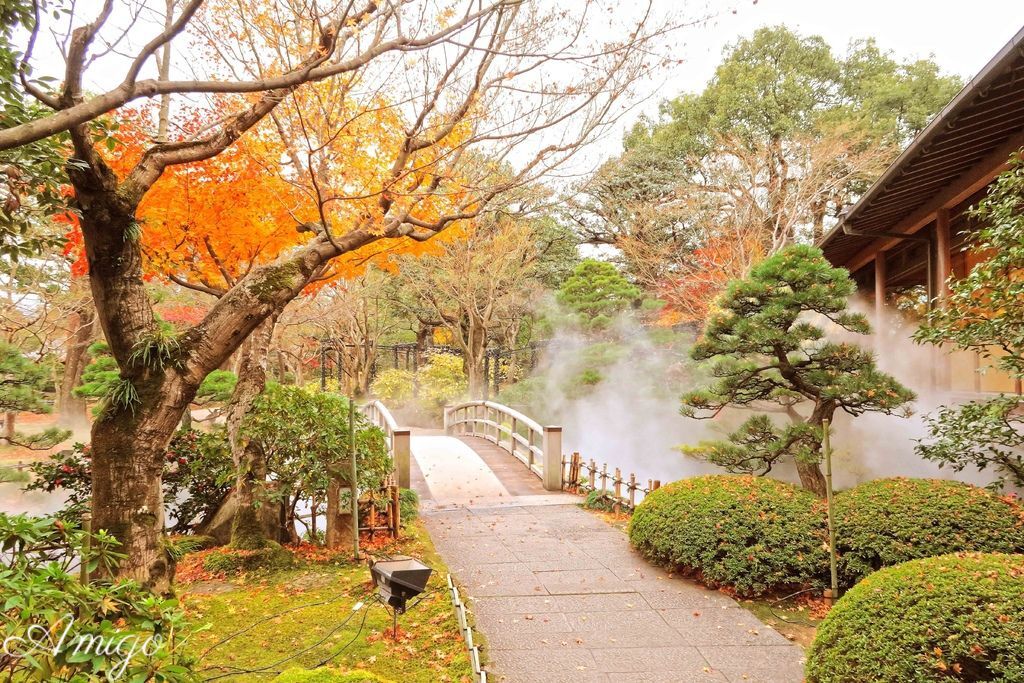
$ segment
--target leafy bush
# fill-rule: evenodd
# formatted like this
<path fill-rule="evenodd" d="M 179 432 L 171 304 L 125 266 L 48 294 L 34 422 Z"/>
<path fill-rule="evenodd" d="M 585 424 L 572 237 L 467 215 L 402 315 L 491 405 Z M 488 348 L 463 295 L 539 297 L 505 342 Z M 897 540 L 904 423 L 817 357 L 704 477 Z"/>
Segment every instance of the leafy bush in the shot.
<path fill-rule="evenodd" d="M 157 596 L 130 581 L 81 583 L 70 572 L 73 564 L 83 553 L 87 535 L 79 529 L 52 519 L 0 514 L 0 593 L 4 600 L 0 617 L 0 640 L 6 645 L 0 659 L 7 680 L 61 680 L 192 681 L 191 661 L 182 651 L 190 631 L 177 601 Z M 89 568 L 110 570 L 121 556 L 116 552 L 117 540 L 102 532 L 88 535 L 91 547 Z M 64 634 L 59 645 L 53 634 Z"/>
<path fill-rule="evenodd" d="M 424 405 L 434 408 L 439 408 L 463 397 L 468 389 L 468 382 L 463 367 L 463 361 L 459 356 L 443 353 L 435 353 L 419 371 L 420 398 Z"/>
<path fill-rule="evenodd" d="M 584 500 L 583 507 L 589 509 L 609 512 L 614 509 L 614 498 L 611 491 L 603 489 L 596 489 L 589 492 Z"/>
<path fill-rule="evenodd" d="M 750 596 L 782 589 L 818 584 L 829 562 L 825 553 L 826 528 L 821 504 L 812 494 L 791 485 L 763 477 L 731 475 L 712 475 L 676 481 L 651 493 L 638 506 L 628 527 L 631 543 L 650 559 L 684 570 L 711 586 L 732 587 L 739 595 Z"/>
<path fill-rule="evenodd" d="M 937 463 L 941 467 L 949 466 L 957 473 L 969 467 L 998 475 L 992 486 L 1001 487 L 1008 483 L 1024 489 L 1024 414 L 1021 410 L 1024 403 L 1019 395 L 1000 395 L 988 399 L 972 401 L 957 405 L 940 407 L 936 413 L 923 417 L 929 435 L 916 446 L 915 451 L 919 456 Z"/>
<path fill-rule="evenodd" d="M 375 674 L 366 671 L 356 670 L 345 672 L 324 668 L 314 669 L 315 670 L 289 669 L 273 679 L 273 683 L 390 683 Z"/>
<path fill-rule="evenodd" d="M 413 398 L 414 388 L 414 374 L 408 370 L 397 368 L 390 368 L 380 371 L 371 384 L 370 389 L 371 394 L 391 405 L 403 405 L 407 403 Z"/>
<path fill-rule="evenodd" d="M 217 510 L 229 490 L 234 472 L 225 430 L 221 426 L 208 433 L 192 430 L 179 430 L 172 439 L 167 450 L 162 483 L 168 514 L 175 520 L 174 533 L 183 533 L 192 530 L 196 523 Z M 88 445 L 77 443 L 71 448 L 52 455 L 49 460 L 39 461 L 29 465 L 35 477 L 24 489 L 51 492 L 60 489 L 68 495 L 65 507 L 58 515 L 63 519 L 76 519 L 88 504 L 91 496 L 91 451 Z"/>
<path fill-rule="evenodd" d="M 928 479 L 893 478 L 871 481 L 837 495 L 835 500 L 837 547 L 841 582 L 848 587 L 878 569 L 910 560 L 956 552 L 1018 552 L 1024 549 L 1024 516 L 1019 508 L 984 489 L 960 482 Z"/>
<path fill-rule="evenodd" d="M 403 526 L 415 520 L 419 515 L 419 496 L 413 489 L 401 489 L 399 495 L 400 518 Z"/>
<path fill-rule="evenodd" d="M 276 495 L 289 496 L 289 506 L 295 498 L 314 495 L 325 500 L 330 470 L 336 468 L 342 479 L 347 479 L 349 469 L 342 464 L 349 447 L 349 403 L 346 397 L 328 392 L 308 391 L 298 387 L 270 384 L 257 399 L 242 425 L 244 435 L 260 444 L 276 486 Z M 358 468 L 358 486 L 363 491 L 380 489 L 393 466 L 382 431 L 371 424 L 358 409 L 355 413 L 355 445 Z"/>
<path fill-rule="evenodd" d="M 1024 681 L 1024 556 L 1003 554 L 956 554 L 916 560 L 878 571 L 863 580 L 838 601 L 819 628 L 807 658 L 806 672 L 808 683 L 895 681 L 911 683 L 962 681 Z"/>
<path fill-rule="evenodd" d="M 30 475 L 26 472 L 17 468 L 4 466 L 0 466 L 0 483 L 23 483 L 30 480 Z"/>

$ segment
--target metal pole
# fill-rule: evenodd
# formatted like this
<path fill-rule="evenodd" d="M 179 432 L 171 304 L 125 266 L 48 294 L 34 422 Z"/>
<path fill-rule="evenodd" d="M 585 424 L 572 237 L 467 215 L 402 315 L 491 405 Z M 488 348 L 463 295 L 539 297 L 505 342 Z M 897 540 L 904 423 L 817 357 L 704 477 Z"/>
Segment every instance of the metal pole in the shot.
<path fill-rule="evenodd" d="M 349 400 L 349 447 L 350 469 L 351 511 L 352 518 L 354 559 L 357 563 L 360 559 L 359 536 L 358 494 L 356 452 L 355 445 L 355 414 L 354 399 L 350 395 Z"/>
<path fill-rule="evenodd" d="M 326 391 L 326 387 L 327 373 L 326 375 L 327 350 L 321 341 L 320 356 L 320 369 L 321 391 Z"/>
<path fill-rule="evenodd" d="M 837 571 L 836 537 L 833 504 L 833 489 L 832 456 L 830 437 L 830 420 L 824 419 L 822 423 L 823 435 L 822 445 L 826 468 L 825 478 L 826 482 L 827 514 L 829 538 L 830 567 L 831 579 L 831 599 L 838 599 L 839 595 Z"/>
<path fill-rule="evenodd" d="M 89 571 L 88 566 L 90 561 L 91 549 L 92 516 L 89 511 L 82 514 L 82 526 L 84 534 L 82 553 L 80 561 L 80 583 L 87 584 L 89 580 Z"/>

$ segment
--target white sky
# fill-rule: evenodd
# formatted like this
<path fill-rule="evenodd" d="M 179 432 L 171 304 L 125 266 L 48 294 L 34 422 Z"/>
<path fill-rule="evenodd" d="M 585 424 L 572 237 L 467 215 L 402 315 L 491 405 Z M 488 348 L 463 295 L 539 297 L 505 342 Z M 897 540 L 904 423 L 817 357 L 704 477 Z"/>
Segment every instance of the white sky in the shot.
<path fill-rule="evenodd" d="M 711 8 L 723 13 L 706 25 L 682 29 L 670 40 L 675 46 L 673 54 L 684 62 L 662 73 L 657 80 L 640 86 L 639 103 L 597 143 L 583 152 L 565 171 L 568 176 L 584 174 L 603 159 L 616 154 L 621 150 L 621 136 L 642 112 L 654 117 L 659 102 L 685 92 L 700 92 L 715 70 L 725 46 L 763 26 L 783 24 L 805 35 L 821 34 L 837 53 L 843 53 L 851 40 L 873 36 L 882 50 L 892 50 L 901 60 L 932 56 L 946 73 L 955 73 L 966 79 L 974 76 L 1024 24 L 1024 0 L 974 0 L 970 3 L 935 0 L 653 0 L 658 13 L 683 15 Z M 99 90 L 110 86 L 107 79 L 121 80 L 124 65 L 112 69 L 93 69 L 91 86 Z M 39 53 L 42 71 L 60 73 L 64 65 L 55 51 Z M 80 17 L 92 17 L 98 9 L 99 0 L 79 0 Z M 624 0 L 613 10 L 629 17 L 644 4 Z M 146 39 L 152 31 L 152 25 L 139 34 Z M 175 71 L 181 67 L 181 55 L 175 56 Z M 538 2 L 569 2 L 573 0 L 534 0 Z"/>

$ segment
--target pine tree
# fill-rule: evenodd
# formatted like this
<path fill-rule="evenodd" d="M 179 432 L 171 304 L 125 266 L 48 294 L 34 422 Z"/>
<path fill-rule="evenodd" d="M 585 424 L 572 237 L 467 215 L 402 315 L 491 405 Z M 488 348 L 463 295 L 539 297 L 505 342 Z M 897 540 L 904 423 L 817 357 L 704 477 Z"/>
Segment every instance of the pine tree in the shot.
<path fill-rule="evenodd" d="M 558 302 L 575 315 L 582 327 L 597 330 L 606 328 L 618 314 L 639 303 L 642 298 L 642 292 L 625 278 L 613 264 L 592 259 L 586 259 L 579 264 L 561 286 L 557 295 Z"/>
<path fill-rule="evenodd" d="M 50 413 L 52 408 L 44 393 L 52 378 L 46 367 L 25 357 L 16 346 L 0 341 L 0 411 L 9 415 L 19 412 Z M 70 436 L 70 431 L 54 428 L 47 429 L 40 433 L 29 435 L 14 432 L 10 423 L 3 439 L 9 443 L 32 449 L 48 449 Z"/>
<path fill-rule="evenodd" d="M 915 398 L 913 393 L 888 374 L 878 371 L 872 354 L 853 343 L 827 341 L 825 323 L 850 333 L 867 334 L 871 331 L 864 315 L 847 311 L 847 300 L 857 289 L 845 270 L 832 267 L 817 248 L 802 245 L 788 247 L 754 267 L 746 279 L 733 281 L 718 302 L 718 311 L 709 318 L 703 337 L 691 350 L 694 360 L 711 362 L 711 375 L 717 379 L 710 387 L 683 395 L 683 415 L 710 418 L 729 406 L 750 407 L 773 405 L 773 412 L 785 412 L 791 423 L 781 427 L 763 413 L 748 419 L 724 441 L 704 442 L 682 450 L 732 471 L 766 474 L 781 459 L 794 459 L 803 487 L 823 497 L 826 483 L 819 467 L 823 419 L 831 420 L 838 409 L 854 417 L 867 412 L 894 414 Z"/>

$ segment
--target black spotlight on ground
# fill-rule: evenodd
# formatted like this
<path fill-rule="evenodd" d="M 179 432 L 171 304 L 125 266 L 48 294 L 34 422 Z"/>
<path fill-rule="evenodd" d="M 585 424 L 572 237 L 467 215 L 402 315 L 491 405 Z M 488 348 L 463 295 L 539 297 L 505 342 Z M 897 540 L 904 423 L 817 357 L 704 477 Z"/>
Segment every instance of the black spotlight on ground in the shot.
<path fill-rule="evenodd" d="M 432 572 L 431 568 L 416 559 L 405 556 L 397 556 L 390 559 L 376 562 L 370 568 L 373 582 L 382 601 L 394 610 L 394 636 L 397 640 L 397 615 L 405 613 L 408 600 L 422 593 Z"/>

